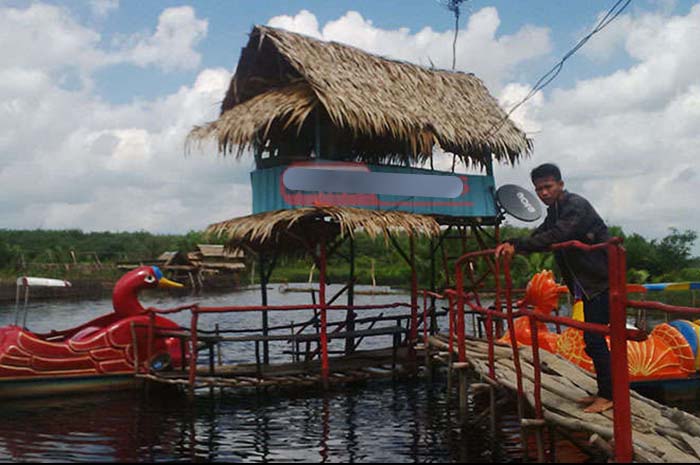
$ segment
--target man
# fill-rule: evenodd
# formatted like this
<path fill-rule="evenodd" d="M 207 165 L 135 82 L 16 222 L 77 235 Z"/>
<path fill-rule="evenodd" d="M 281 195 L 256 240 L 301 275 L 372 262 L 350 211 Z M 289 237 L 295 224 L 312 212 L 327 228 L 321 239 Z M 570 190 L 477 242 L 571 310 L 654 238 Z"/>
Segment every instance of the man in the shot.
<path fill-rule="evenodd" d="M 496 257 L 512 257 L 517 251 L 526 253 L 547 250 L 553 244 L 573 240 L 577 240 L 587 244 L 603 242 L 610 239 L 606 225 L 588 201 L 579 195 L 565 191 L 559 167 L 552 164 L 542 164 L 531 171 L 531 178 L 538 196 L 542 202 L 548 206 L 546 219 L 529 237 L 510 240 L 499 245 L 496 249 Z M 609 324 L 609 306 L 607 253 L 603 250 L 588 252 L 572 248 L 555 251 L 555 258 L 564 280 L 571 293 L 583 299 L 585 321 L 589 323 Z M 612 408 L 612 384 L 610 364 L 610 353 L 603 335 L 585 332 L 586 353 L 592 358 L 597 376 L 598 391 L 596 395 L 582 398 L 577 402 L 586 405 L 584 411 L 588 413 L 599 413 Z"/>

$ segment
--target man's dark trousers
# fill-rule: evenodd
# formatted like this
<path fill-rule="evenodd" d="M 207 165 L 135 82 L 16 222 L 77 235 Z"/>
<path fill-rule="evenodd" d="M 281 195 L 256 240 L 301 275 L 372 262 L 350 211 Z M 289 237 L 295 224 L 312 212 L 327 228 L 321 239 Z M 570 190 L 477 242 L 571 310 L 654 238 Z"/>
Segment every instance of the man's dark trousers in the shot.
<path fill-rule="evenodd" d="M 598 385 L 598 396 L 612 401 L 612 386 L 610 353 L 604 336 L 600 334 L 584 332 L 584 340 L 586 344 L 585 352 L 590 356 L 593 361 Z M 590 299 L 583 297 L 585 323 L 609 324 L 609 294 L 607 290 Z"/>

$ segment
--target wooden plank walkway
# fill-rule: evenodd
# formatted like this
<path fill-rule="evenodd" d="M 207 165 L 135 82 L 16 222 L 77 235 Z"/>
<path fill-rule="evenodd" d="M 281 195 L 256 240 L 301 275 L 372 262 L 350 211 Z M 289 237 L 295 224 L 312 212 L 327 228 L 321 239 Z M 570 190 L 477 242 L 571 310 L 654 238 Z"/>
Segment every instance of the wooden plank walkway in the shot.
<path fill-rule="evenodd" d="M 635 461 L 646 462 L 700 463 L 700 418 L 677 409 L 660 404 L 631 390 L 631 404 Z M 540 357 L 542 368 L 542 391 L 541 395 L 545 420 L 570 431 L 590 432 L 592 441 L 601 446 L 596 437 L 609 442 L 613 437 L 613 421 L 612 410 L 599 414 L 586 414 L 574 400 L 597 392 L 595 380 L 591 374 L 557 355 L 541 350 Z M 506 345 L 495 345 L 496 380 L 499 384 L 517 393 L 516 377 L 511 347 Z M 483 340 L 468 338 L 466 346 L 469 368 L 484 376 L 488 376 L 488 343 Z M 523 387 L 527 401 L 534 408 L 534 370 L 531 347 L 521 347 L 520 356 L 523 378 Z M 449 359 L 448 337 L 444 334 L 429 337 L 429 346 L 440 351 L 438 358 L 445 362 Z M 456 355 L 457 348 L 455 343 L 454 350 Z"/>
<path fill-rule="evenodd" d="M 323 386 L 324 381 L 321 375 L 321 363 L 318 359 L 291 363 L 263 365 L 251 364 L 217 365 L 213 374 L 207 369 L 198 369 L 194 389 L 213 387 L 238 388 L 288 387 Z M 331 358 L 328 385 L 334 385 L 370 379 L 398 376 L 414 371 L 410 366 L 418 364 L 423 356 L 420 352 L 416 352 L 416 361 L 412 361 L 408 348 L 402 347 L 395 350 L 391 348 L 361 351 L 357 351 L 347 356 Z M 151 374 L 137 374 L 138 378 L 160 383 L 180 385 L 189 388 L 189 377 L 187 371 L 168 371 Z"/>

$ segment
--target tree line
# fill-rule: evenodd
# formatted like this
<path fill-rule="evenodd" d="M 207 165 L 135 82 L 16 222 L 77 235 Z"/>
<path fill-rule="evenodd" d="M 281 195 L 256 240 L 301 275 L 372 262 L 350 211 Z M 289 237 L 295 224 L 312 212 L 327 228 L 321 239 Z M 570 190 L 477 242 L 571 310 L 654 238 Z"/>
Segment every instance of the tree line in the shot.
<path fill-rule="evenodd" d="M 122 262 L 152 260 L 166 251 L 192 251 L 200 243 L 221 243 L 220 240 L 205 236 L 203 232 L 193 231 L 181 235 L 171 234 L 162 235 L 145 232 L 85 232 L 76 229 L 64 230 L 20 230 L 0 229 L 0 275 L 9 279 L 43 264 L 69 265 L 99 263 L 107 267 Z M 627 234 L 619 227 L 611 227 L 611 234 L 624 238 L 624 245 L 627 251 L 628 281 L 636 283 L 651 282 L 700 281 L 700 257 L 692 256 L 692 249 L 698 234 L 692 230 L 680 231 L 672 227 L 664 238 L 648 239 L 636 233 Z M 359 232 L 355 238 L 355 273 L 358 284 L 372 284 L 373 278 L 378 284 L 405 285 L 410 282 L 410 268 L 399 251 L 383 238 L 373 239 Z M 480 248 L 472 236 L 464 244 L 458 240 L 444 240 L 442 248 L 436 249 L 436 239 L 419 238 L 416 242 L 416 263 L 421 286 L 426 287 L 430 282 L 431 266 L 435 268 L 437 288 L 447 285 L 453 271 L 443 266 L 443 256 L 451 262 L 462 253 L 465 245 L 468 252 Z M 516 286 L 524 286 L 531 276 L 542 269 L 556 269 L 551 253 L 534 253 L 529 255 L 519 255 L 514 258 L 513 271 Z M 276 281 L 302 282 L 307 281 L 312 261 L 307 257 L 279 257 L 272 279 Z M 344 244 L 339 249 L 340 254 L 329 258 L 329 276 L 332 282 L 344 282 L 349 274 L 349 244 Z M 505 239 L 530 234 L 530 229 L 505 226 L 501 228 L 501 237 Z M 409 240 L 400 234 L 395 240 L 404 252 L 409 251 Z M 430 259 L 430 250 L 435 250 L 434 263 Z"/>
<path fill-rule="evenodd" d="M 611 227 L 611 235 L 623 238 L 627 254 L 628 282 L 633 283 L 700 281 L 700 257 L 692 256 L 692 249 L 698 234 L 692 230 L 681 231 L 671 228 L 666 236 L 660 239 L 647 239 L 636 233 L 627 234 L 619 227 Z M 410 268 L 400 252 L 383 238 L 373 239 L 359 233 L 355 239 L 355 277 L 359 284 L 372 284 L 372 273 L 378 284 L 409 286 L 410 281 Z M 430 283 L 431 267 L 435 268 L 436 288 L 454 285 L 454 270 L 451 265 L 463 252 L 463 246 L 468 251 L 478 250 L 480 246 L 473 237 L 468 237 L 465 244 L 458 240 L 444 240 L 441 248 L 436 249 L 436 243 L 424 238 L 416 240 L 416 264 L 420 285 L 427 288 Z M 557 271 L 554 256 L 546 251 L 527 255 L 516 255 L 512 264 L 512 273 L 515 287 L 524 287 L 534 274 L 544 269 Z M 307 258 L 285 257 L 278 260 L 278 264 L 272 275 L 272 281 L 305 282 L 308 278 L 312 262 Z M 328 274 L 331 282 L 345 282 L 349 274 L 348 247 L 344 246 L 339 249 L 341 253 L 329 258 Z M 503 226 L 500 233 L 503 239 L 521 237 L 530 234 L 531 229 L 508 226 Z M 409 249 L 409 240 L 403 236 L 398 236 L 396 241 L 405 254 Z M 488 265 L 484 260 L 476 263 L 476 274 L 484 273 Z M 434 263 L 430 259 L 430 249 L 435 250 Z M 449 268 L 445 270 L 443 258 L 448 258 Z M 493 287 L 494 283 L 487 279 L 483 285 Z M 486 229 L 486 234 L 494 232 Z"/>
<path fill-rule="evenodd" d="M 194 250 L 197 244 L 208 242 L 202 232 L 193 231 L 180 235 L 171 234 L 161 235 L 143 231 L 135 232 L 84 232 L 78 229 L 62 230 L 20 230 L 0 229 L 0 276 L 10 277 L 36 270 L 41 270 L 43 265 L 65 265 L 96 264 L 103 265 L 107 268 L 120 262 L 130 262 L 154 259 L 165 251 L 180 250 Z"/>

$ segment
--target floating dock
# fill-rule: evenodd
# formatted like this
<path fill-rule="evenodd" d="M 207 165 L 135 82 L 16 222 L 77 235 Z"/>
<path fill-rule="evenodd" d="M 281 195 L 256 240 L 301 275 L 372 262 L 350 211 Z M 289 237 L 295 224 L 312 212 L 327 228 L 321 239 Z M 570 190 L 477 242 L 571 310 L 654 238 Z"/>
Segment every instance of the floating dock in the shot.
<path fill-rule="evenodd" d="M 208 368 L 198 370 L 193 389 L 212 388 L 250 389 L 265 388 L 326 388 L 332 386 L 378 378 L 393 378 L 416 373 L 416 363 L 408 348 L 402 347 L 397 350 L 393 348 L 359 351 L 344 357 L 333 358 L 330 373 L 326 380 L 322 375 L 320 360 L 264 365 L 253 364 L 219 365 L 213 371 Z M 180 371 L 170 371 L 161 373 L 137 374 L 139 378 L 158 383 L 179 385 L 188 388 L 190 387 L 189 373 Z"/>

